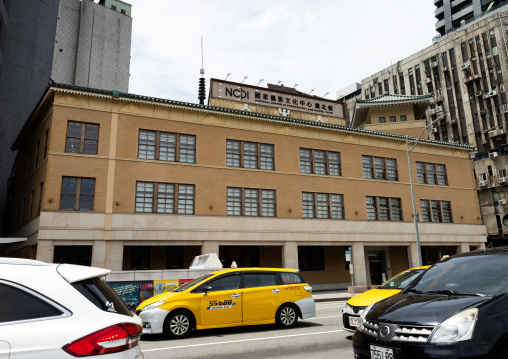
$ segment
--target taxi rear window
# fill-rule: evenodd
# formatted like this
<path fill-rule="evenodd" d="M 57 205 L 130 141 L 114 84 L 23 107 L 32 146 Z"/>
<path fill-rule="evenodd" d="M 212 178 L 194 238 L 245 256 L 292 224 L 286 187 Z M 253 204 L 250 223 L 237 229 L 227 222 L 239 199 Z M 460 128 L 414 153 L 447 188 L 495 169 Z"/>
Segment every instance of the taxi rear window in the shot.
<path fill-rule="evenodd" d="M 296 284 L 305 283 L 304 279 L 303 278 L 299 273 L 286 272 L 282 272 L 281 271 L 280 276 L 281 274 L 282 284 Z"/>

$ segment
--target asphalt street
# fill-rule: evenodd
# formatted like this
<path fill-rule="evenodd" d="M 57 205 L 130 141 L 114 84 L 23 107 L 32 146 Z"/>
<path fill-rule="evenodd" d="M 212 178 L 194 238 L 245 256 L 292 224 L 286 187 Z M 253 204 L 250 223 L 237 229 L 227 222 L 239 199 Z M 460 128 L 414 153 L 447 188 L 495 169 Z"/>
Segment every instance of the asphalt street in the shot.
<path fill-rule="evenodd" d="M 265 358 L 283 358 L 300 359 L 337 358 L 346 359 L 353 358 L 351 339 L 351 333 L 343 330 L 341 312 L 346 301 L 316 302 L 316 317 L 299 322 L 295 328 L 287 329 L 280 329 L 274 325 L 252 326 L 194 331 L 190 337 L 182 340 L 174 340 L 168 339 L 161 335 L 147 336 L 142 336 L 140 345 L 146 359 L 179 358 L 234 359 Z"/>

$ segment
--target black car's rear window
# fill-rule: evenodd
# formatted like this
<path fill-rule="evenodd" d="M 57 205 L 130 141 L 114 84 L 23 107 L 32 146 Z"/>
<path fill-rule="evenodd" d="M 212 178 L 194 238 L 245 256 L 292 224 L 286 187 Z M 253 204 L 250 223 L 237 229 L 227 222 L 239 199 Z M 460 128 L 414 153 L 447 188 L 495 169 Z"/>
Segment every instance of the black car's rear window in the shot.
<path fill-rule="evenodd" d="M 91 302 L 100 309 L 104 311 L 109 312 L 130 316 L 134 315 L 133 314 L 122 300 L 117 294 L 105 281 L 96 277 L 77 282 L 71 284 L 77 290 Z"/>

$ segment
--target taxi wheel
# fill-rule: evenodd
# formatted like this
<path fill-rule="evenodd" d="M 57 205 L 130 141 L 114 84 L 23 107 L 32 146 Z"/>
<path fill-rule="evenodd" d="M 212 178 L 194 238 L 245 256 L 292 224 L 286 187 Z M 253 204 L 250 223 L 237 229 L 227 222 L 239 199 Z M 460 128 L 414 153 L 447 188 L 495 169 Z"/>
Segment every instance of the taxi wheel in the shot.
<path fill-rule="evenodd" d="M 164 331 L 169 337 L 174 338 L 183 338 L 189 335 L 193 327 L 193 318 L 188 312 L 180 310 L 176 310 L 178 311 L 171 312 L 166 319 L 164 325 Z"/>
<path fill-rule="evenodd" d="M 278 310 L 276 316 L 276 324 L 283 328 L 290 328 L 296 325 L 298 318 L 298 314 L 294 306 L 290 304 L 283 304 Z"/>

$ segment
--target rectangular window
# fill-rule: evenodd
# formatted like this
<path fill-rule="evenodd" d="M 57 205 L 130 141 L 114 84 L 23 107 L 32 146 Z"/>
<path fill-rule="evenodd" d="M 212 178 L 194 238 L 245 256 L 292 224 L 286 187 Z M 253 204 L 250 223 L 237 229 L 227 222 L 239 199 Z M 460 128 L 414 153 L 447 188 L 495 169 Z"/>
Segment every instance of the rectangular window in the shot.
<path fill-rule="evenodd" d="M 39 164 L 39 159 L 40 145 L 40 141 L 37 141 L 35 152 L 34 165 L 34 170 L 36 170 Z"/>
<path fill-rule="evenodd" d="M 416 162 L 417 177 L 418 183 L 427 184 L 448 185 L 447 180 L 447 176 L 446 169 L 445 165 L 419 162 Z"/>
<path fill-rule="evenodd" d="M 97 154 L 98 142 L 99 129 L 99 125 L 95 124 L 78 122 L 69 121 L 68 124 L 66 142 L 66 148 L 65 152 L 72 153 Z"/>
<path fill-rule="evenodd" d="M 302 198 L 303 218 L 337 219 L 344 219 L 344 203 L 342 194 L 332 194 L 320 193 L 302 192 Z"/>
<path fill-rule="evenodd" d="M 400 117 L 400 121 L 403 122 L 407 121 L 406 120 L 406 115 L 401 115 Z"/>
<path fill-rule="evenodd" d="M 44 148 L 43 159 L 46 159 L 48 151 L 48 147 L 49 133 L 49 128 L 45 133 L 45 137 Z"/>
<path fill-rule="evenodd" d="M 276 195 L 275 190 L 242 188 L 237 188 L 227 187 L 227 215 L 232 216 L 249 216 L 276 217 Z"/>
<path fill-rule="evenodd" d="M 147 182 L 136 182 L 136 205 L 135 212 L 155 213 L 178 214 L 194 214 L 195 190 L 195 186 L 190 184 L 159 183 Z"/>
<path fill-rule="evenodd" d="M 447 201 L 431 200 L 425 200 L 421 199 L 420 202 L 422 221 L 425 222 L 441 222 L 450 223 L 452 222 L 451 207 L 451 202 Z"/>
<path fill-rule="evenodd" d="M 321 271 L 325 270 L 324 251 L 324 246 L 298 246 L 298 263 L 300 271 Z"/>
<path fill-rule="evenodd" d="M 43 182 L 41 182 L 40 185 L 39 192 L 38 209 L 37 214 L 40 215 L 42 209 L 43 195 Z"/>
<path fill-rule="evenodd" d="M 385 117 L 379 117 L 379 123 L 386 123 L 386 121 Z"/>
<path fill-rule="evenodd" d="M 363 155 L 362 158 L 363 174 L 364 178 L 369 179 L 376 179 L 394 181 L 398 181 L 398 175 L 397 164 L 395 159 L 367 156 Z"/>
<path fill-rule="evenodd" d="M 250 168 L 268 170 L 274 170 L 274 145 L 260 143 L 239 141 L 235 140 L 227 140 L 226 149 L 226 166 L 231 167 Z"/>
<path fill-rule="evenodd" d="M 65 210 L 73 210 L 92 211 L 93 207 L 95 186 L 95 178 L 89 178 L 63 177 L 62 186 L 60 209 Z"/>
<path fill-rule="evenodd" d="M 301 173 L 311 173 L 316 174 L 340 176 L 341 172 L 340 153 L 328 151 L 300 148 L 300 167 Z"/>
<path fill-rule="evenodd" d="M 143 159 L 148 159 L 174 162 L 191 163 L 195 163 L 196 149 L 196 136 L 191 135 L 145 130 L 140 130 L 139 137 L 138 158 Z"/>
<path fill-rule="evenodd" d="M 382 197 L 366 196 L 367 220 L 396 221 L 403 221 L 402 217 L 401 198 L 390 198 Z"/>
<path fill-rule="evenodd" d="M 390 122 L 396 122 L 396 116 L 390 116 Z"/>

